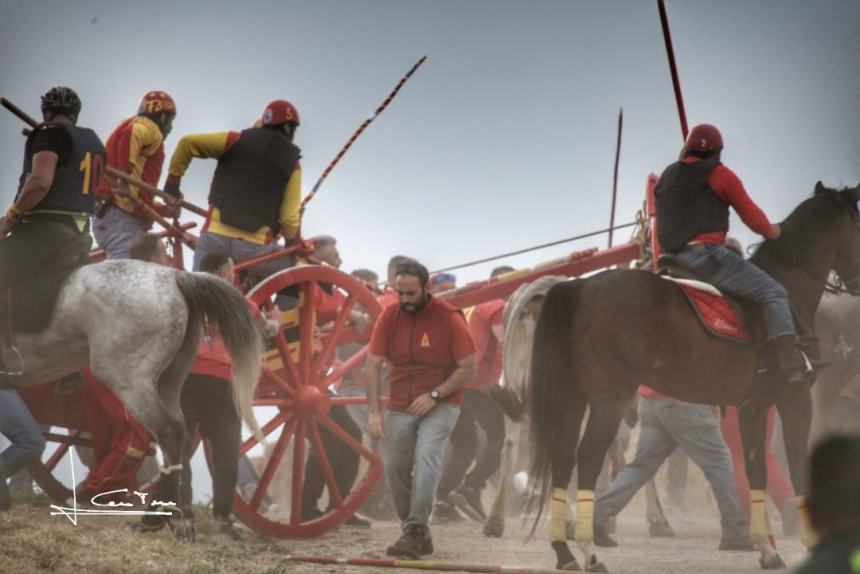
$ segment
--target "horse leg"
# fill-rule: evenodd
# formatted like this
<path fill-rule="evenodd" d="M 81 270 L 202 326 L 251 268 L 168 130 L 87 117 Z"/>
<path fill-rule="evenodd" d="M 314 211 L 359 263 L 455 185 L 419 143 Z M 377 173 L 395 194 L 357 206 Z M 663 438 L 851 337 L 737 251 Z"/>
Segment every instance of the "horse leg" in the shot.
<path fill-rule="evenodd" d="M 804 385 L 794 385 L 782 390 L 776 401 L 776 406 L 781 418 L 784 441 L 792 486 L 794 487 L 801 524 L 801 539 L 808 548 L 814 543 L 814 536 L 805 511 L 805 497 L 807 490 L 807 448 L 811 426 L 813 406 L 811 392 Z"/>
<path fill-rule="evenodd" d="M 583 554 L 587 571 L 596 572 L 607 572 L 606 567 L 598 561 L 593 551 L 594 531 L 594 490 L 608 450 L 618 431 L 625 407 L 625 402 L 614 398 L 600 398 L 592 401 L 589 406 L 590 411 L 584 434 L 578 448 L 577 457 L 579 464 L 576 502 L 575 537 L 577 546 Z"/>
<path fill-rule="evenodd" d="M 766 514 L 765 503 L 765 494 L 767 478 L 766 463 L 767 446 L 766 441 L 767 414 L 770 404 L 751 403 L 738 409 L 740 427 L 745 456 L 745 465 L 750 487 L 750 523 L 749 530 L 751 539 L 761 552 L 759 562 L 763 569 L 777 569 L 784 568 L 785 564 L 775 550 Z"/>
<path fill-rule="evenodd" d="M 513 439 L 507 438 L 505 442 L 500 478 L 499 488 L 495 499 L 491 507 L 489 515 L 483 526 L 483 534 L 487 537 L 501 537 L 504 532 L 505 522 L 505 499 L 507 495 L 508 484 L 511 479 L 513 456 Z"/>
<path fill-rule="evenodd" d="M 646 511 L 646 519 L 648 523 L 650 536 L 655 537 L 674 537 L 674 532 L 664 512 L 661 504 L 656 486 L 656 479 L 652 476 L 645 485 Z"/>
<path fill-rule="evenodd" d="M 559 429 L 559 436 L 567 436 L 568 440 L 557 440 L 554 449 L 550 454 L 552 461 L 552 489 L 550 507 L 550 541 L 557 558 L 556 568 L 560 570 L 573 571 L 582 571 L 567 543 L 566 523 L 568 512 L 567 489 L 570 482 L 577 457 L 577 445 L 579 438 L 579 432 L 585 412 L 586 404 L 583 397 L 572 405 L 573 411 L 565 422 L 565 429 Z"/>

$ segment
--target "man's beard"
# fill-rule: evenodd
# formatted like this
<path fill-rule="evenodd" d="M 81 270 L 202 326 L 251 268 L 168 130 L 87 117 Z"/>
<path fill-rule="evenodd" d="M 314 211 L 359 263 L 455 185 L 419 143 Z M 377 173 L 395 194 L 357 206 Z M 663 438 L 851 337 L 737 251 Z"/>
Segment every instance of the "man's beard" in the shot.
<path fill-rule="evenodd" d="M 403 311 L 411 315 L 415 315 L 419 312 L 427 305 L 428 297 L 424 293 L 422 300 L 417 303 L 401 303 L 400 306 Z"/>

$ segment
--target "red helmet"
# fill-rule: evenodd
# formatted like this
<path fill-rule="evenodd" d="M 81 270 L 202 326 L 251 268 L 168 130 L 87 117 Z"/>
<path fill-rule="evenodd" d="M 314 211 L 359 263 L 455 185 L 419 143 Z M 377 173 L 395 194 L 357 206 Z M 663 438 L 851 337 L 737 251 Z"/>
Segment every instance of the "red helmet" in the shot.
<path fill-rule="evenodd" d="M 138 108 L 138 114 L 156 114 L 162 112 L 167 112 L 171 114 L 176 114 L 176 105 L 172 97 L 165 92 L 161 91 L 149 91 L 141 99 Z"/>
<path fill-rule="evenodd" d="M 264 125 L 270 125 L 274 126 L 289 122 L 300 126 L 300 120 L 298 112 L 293 104 L 285 100 L 274 100 L 267 105 L 264 110 L 261 117 L 261 123 Z"/>
<path fill-rule="evenodd" d="M 715 126 L 708 124 L 701 124 L 692 128 L 688 135 L 685 144 L 685 150 L 703 152 L 719 149 L 723 147 L 723 140 L 720 132 Z"/>

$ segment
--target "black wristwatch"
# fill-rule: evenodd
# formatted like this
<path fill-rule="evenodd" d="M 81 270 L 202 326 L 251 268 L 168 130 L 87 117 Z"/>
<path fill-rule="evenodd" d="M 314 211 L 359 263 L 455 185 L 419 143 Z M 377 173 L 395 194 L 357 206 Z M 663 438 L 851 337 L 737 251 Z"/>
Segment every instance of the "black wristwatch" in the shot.
<path fill-rule="evenodd" d="M 433 388 L 429 393 L 430 398 L 438 402 L 441 398 L 441 396 L 438 390 L 438 389 Z"/>

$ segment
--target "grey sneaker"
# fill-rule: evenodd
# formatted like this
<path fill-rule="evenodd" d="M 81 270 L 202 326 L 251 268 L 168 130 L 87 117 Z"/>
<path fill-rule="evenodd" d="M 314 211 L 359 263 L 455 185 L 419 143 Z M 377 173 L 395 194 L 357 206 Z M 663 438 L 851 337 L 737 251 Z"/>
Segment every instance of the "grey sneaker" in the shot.
<path fill-rule="evenodd" d="M 422 556 L 430 554 L 433 552 L 432 538 L 427 528 L 419 525 L 412 525 L 407 526 L 400 538 L 393 544 L 387 548 L 386 554 L 390 556 L 412 559 L 418 559 Z"/>
<path fill-rule="evenodd" d="M 487 518 L 481 499 L 481 492 L 477 489 L 463 485 L 454 490 L 449 496 L 450 501 L 460 510 L 466 514 L 471 518 L 479 522 L 484 522 Z"/>
<path fill-rule="evenodd" d="M 236 526 L 236 525 L 231 515 L 225 516 L 215 516 L 214 519 L 217 525 L 217 533 L 224 535 L 235 541 L 241 541 L 242 537 Z"/>

